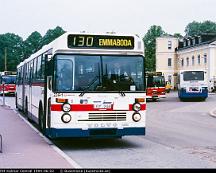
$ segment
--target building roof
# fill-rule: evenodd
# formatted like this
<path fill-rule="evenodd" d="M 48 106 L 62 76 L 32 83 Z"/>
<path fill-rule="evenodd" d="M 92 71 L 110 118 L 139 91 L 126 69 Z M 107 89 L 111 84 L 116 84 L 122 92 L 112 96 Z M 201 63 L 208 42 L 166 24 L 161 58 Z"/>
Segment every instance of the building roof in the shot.
<path fill-rule="evenodd" d="M 212 42 L 216 41 L 216 33 L 212 33 L 208 34 L 203 34 L 198 36 L 198 35 L 191 37 L 193 36 L 190 36 L 184 37 L 182 41 L 179 41 L 179 45 L 177 49 L 178 51 L 181 50 L 188 49 L 194 47 L 198 47 L 198 46 L 211 44 Z"/>

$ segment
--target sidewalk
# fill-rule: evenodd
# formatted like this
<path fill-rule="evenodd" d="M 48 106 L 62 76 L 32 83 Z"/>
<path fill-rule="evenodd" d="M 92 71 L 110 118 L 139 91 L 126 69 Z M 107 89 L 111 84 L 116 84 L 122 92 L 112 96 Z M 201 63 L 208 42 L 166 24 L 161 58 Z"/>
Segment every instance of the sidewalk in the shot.
<path fill-rule="evenodd" d="M 53 144 L 49 144 L 35 131 L 22 119 L 17 115 L 15 111 L 11 110 L 8 106 L 1 106 L 1 100 L 0 102 L 0 133 L 2 136 L 2 140 L 3 144 L 2 148 L 3 152 L 0 155 L 0 168 L 73 168 L 73 166 L 64 158 L 59 154 L 57 150 L 54 150 Z"/>

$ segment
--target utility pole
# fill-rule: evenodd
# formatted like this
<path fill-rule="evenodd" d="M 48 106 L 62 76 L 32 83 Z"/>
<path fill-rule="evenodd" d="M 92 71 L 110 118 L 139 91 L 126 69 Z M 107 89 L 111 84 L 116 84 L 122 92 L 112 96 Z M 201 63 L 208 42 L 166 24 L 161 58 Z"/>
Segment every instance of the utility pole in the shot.
<path fill-rule="evenodd" d="M 5 46 L 5 71 L 7 71 L 7 48 Z"/>

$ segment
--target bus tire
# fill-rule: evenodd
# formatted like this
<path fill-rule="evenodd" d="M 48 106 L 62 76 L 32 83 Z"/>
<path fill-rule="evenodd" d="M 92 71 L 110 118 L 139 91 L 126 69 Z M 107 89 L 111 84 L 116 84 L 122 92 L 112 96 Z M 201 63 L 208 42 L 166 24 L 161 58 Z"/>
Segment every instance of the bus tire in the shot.
<path fill-rule="evenodd" d="M 38 113 L 39 111 L 39 117 L 38 115 L 39 119 L 39 125 L 40 131 L 43 133 L 41 134 L 45 134 L 45 128 L 46 130 L 45 123 L 45 118 L 44 113 L 41 102 L 39 108 L 39 109 Z"/>

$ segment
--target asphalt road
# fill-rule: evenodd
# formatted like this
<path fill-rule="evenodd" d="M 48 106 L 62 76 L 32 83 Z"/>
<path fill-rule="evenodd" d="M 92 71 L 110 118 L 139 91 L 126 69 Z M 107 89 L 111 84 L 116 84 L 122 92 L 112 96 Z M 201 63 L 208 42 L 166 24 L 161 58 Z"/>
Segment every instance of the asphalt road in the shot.
<path fill-rule="evenodd" d="M 208 112 L 212 109 L 216 107 L 216 95 L 209 95 L 208 99 L 204 102 L 181 102 L 179 101 L 175 92 L 171 92 L 166 96 L 168 97 L 157 102 L 147 102 L 147 127 L 145 136 L 128 136 L 121 139 L 99 140 L 75 139 L 68 139 L 54 140 L 53 142 L 63 151 L 83 168 L 216 168 L 216 118 L 209 116 Z M 5 100 L 14 107 L 14 98 L 10 97 Z"/>

